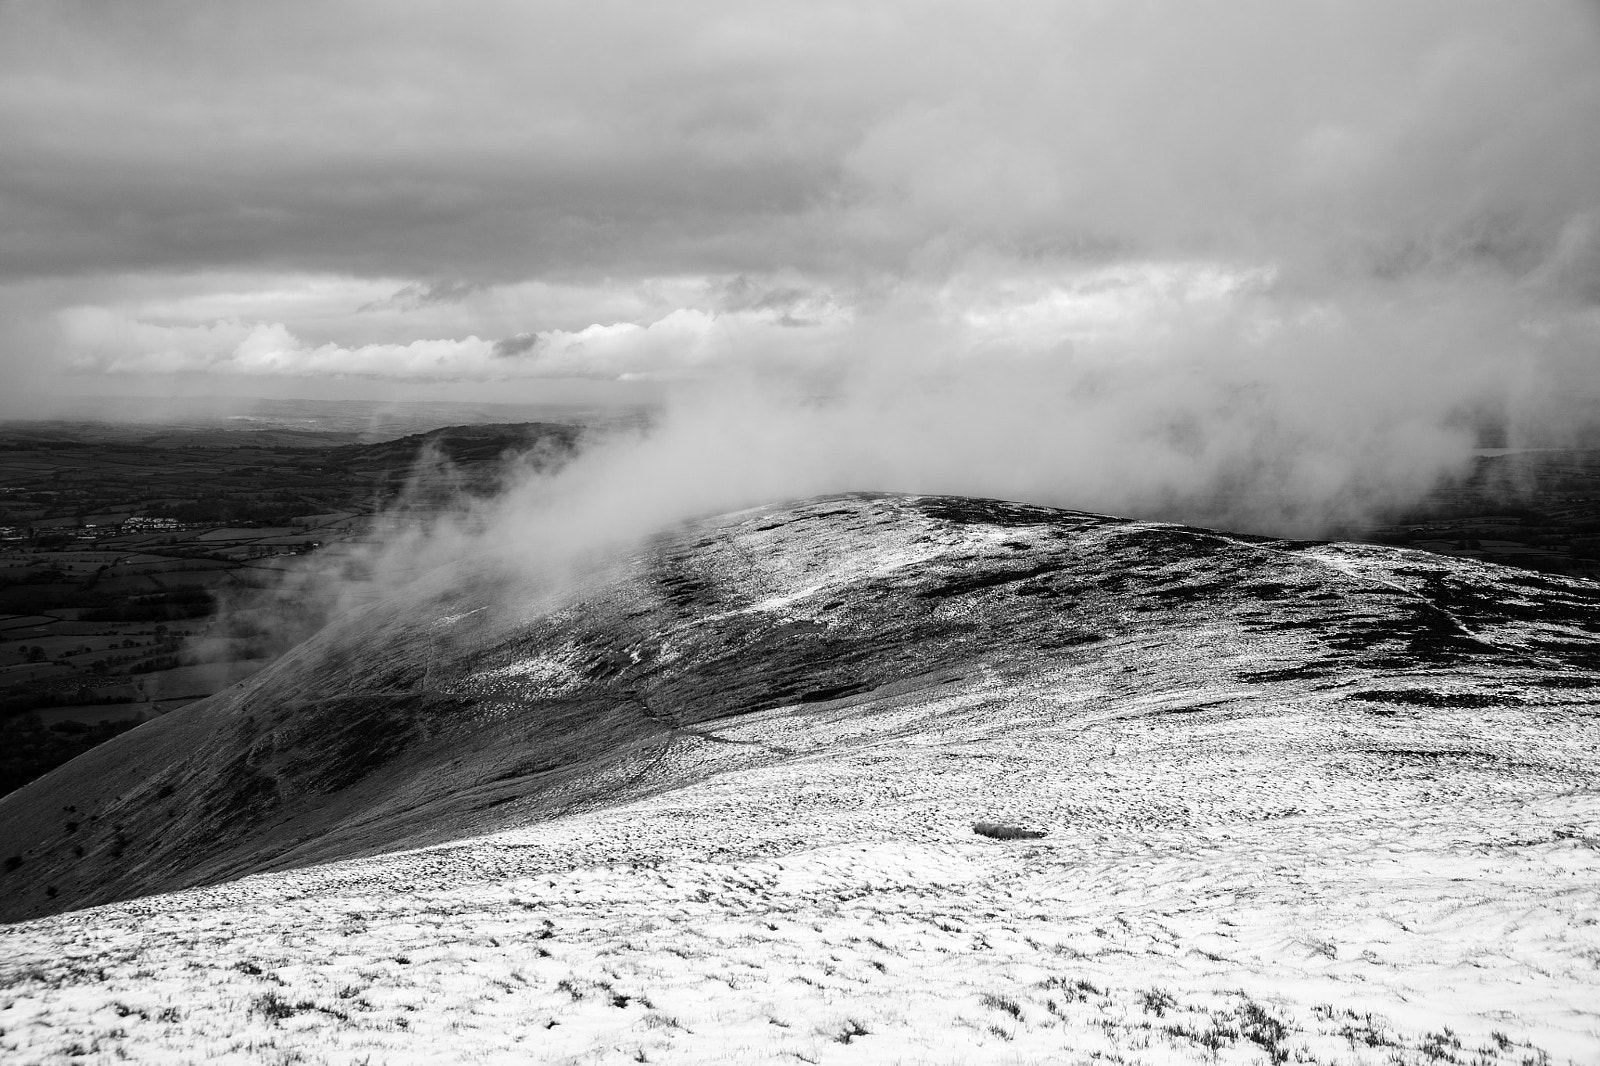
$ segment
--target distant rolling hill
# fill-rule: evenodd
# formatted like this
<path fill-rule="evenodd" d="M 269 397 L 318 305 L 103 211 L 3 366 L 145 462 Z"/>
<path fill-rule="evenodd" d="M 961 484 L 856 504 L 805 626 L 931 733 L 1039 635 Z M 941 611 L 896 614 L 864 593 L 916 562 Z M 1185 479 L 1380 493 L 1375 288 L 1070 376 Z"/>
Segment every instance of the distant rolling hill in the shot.
<path fill-rule="evenodd" d="M 0 801 L 0 912 L 8 922 L 198 886 L 222 887 L 9 927 L 13 988 L 105 987 L 84 1002 L 132 994 L 138 974 L 205 970 L 190 1037 L 253 1025 L 316 1027 L 318 1047 L 386 1048 L 394 1017 L 366 1029 L 341 987 L 384 987 L 361 1001 L 380 1013 L 425 970 L 395 974 L 383 951 L 453 973 L 446 944 L 472 942 L 470 957 L 554 1026 L 562 1055 L 636 1047 L 641 1060 L 719 1061 L 732 1051 L 692 1036 L 771 1014 L 747 1036 L 753 1062 L 793 1041 L 800 1057 L 879 1037 L 880 1060 L 931 1061 L 941 1025 L 976 1059 L 1053 1061 L 1068 1033 L 1088 1033 L 1126 1060 L 1208 1059 L 1229 1049 L 1267 1061 L 1518 1061 L 1600 1055 L 1600 585 L 1383 547 L 1280 541 L 979 499 L 854 493 L 688 522 L 549 601 L 466 567 L 345 618 L 241 686 L 129 732 Z M 99 1039 L 92 1008 L 8 1024 L 0 1049 Z M 226 936 L 250 965 L 221 972 L 199 946 L 157 949 L 176 923 Z M 262 966 L 291 967 L 284 1015 L 261 1018 Z M 666 978 L 659 932 L 677 922 L 693 978 Z M 124 1049 L 158 1061 L 179 1038 L 155 1026 Z M 97 978 L 61 966 L 89 949 L 122 959 Z M 587 929 L 566 955 L 527 932 Z M 1006 842 L 973 833 L 977 823 L 1045 834 Z M 514 1050 L 486 1021 L 473 1054 Z M 700 980 L 715 980 L 724 1022 L 712 1020 Z M 337 958 L 366 951 L 358 981 Z M 849 1001 L 879 984 L 884 1006 Z M 441 1020 L 426 1039 L 455 1047 Z M 936 1003 L 958 997 L 957 1024 Z M 374 921 L 398 940 L 372 941 Z"/>
<path fill-rule="evenodd" d="M 328 462 L 342 463 L 355 469 L 409 471 L 420 455 L 431 449 L 443 459 L 456 464 L 499 463 L 507 454 L 533 452 L 554 458 L 568 456 L 574 451 L 583 431 L 581 426 L 568 423 L 536 422 L 449 426 L 374 443 L 354 443 L 331 449 L 326 457 Z"/>

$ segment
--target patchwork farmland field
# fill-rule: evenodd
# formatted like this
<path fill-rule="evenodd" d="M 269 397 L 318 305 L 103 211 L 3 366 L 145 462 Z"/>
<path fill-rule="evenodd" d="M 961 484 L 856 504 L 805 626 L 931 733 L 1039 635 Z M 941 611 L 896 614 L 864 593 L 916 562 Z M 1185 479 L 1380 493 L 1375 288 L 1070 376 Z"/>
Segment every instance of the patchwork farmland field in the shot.
<path fill-rule="evenodd" d="M 553 462 L 573 449 L 579 430 L 570 424 L 538 423 L 454 428 L 364 444 L 353 431 L 187 430 L 44 423 L 13 423 L 0 428 L 0 792 L 10 791 L 109 737 L 248 677 L 282 651 L 267 633 L 247 641 L 215 633 L 220 606 L 246 599 L 307 553 L 334 550 L 368 533 L 374 515 L 413 489 L 416 506 L 427 506 L 427 474 L 418 472 L 417 458 L 429 449 L 451 465 L 450 484 L 471 491 L 492 491 L 504 452 L 544 449 Z"/>

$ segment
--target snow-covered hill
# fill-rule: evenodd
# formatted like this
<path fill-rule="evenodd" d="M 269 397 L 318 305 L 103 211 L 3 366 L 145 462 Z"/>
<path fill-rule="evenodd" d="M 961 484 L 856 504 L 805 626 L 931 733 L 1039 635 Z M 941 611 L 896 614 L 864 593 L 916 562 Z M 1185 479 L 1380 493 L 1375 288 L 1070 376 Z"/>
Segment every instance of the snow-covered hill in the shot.
<path fill-rule="evenodd" d="M 23 861 L 0 881 L 12 917 L 134 895 L 141 898 L 0 927 L 0 1052 L 7 1061 L 476 1062 L 1597 1062 L 1600 1050 L 1600 587 L 1391 549 L 1276 542 L 972 499 L 855 495 L 737 513 L 684 527 L 550 602 L 521 607 L 471 580 L 352 618 L 237 690 L 140 729 L 0 802 L 0 840 Z M 974 833 L 977 822 L 1044 832 L 1006 841 Z"/>

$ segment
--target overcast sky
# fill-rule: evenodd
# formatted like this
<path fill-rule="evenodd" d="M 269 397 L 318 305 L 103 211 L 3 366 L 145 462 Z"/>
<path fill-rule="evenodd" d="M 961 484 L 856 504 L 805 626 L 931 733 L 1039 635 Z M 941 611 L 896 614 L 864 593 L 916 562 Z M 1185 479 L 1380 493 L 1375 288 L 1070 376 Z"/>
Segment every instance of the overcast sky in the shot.
<path fill-rule="evenodd" d="M 1054 358 L 1121 338 L 1101 359 L 1138 358 L 1165 337 L 1229 316 L 1246 339 L 1291 325 L 1421 305 L 1451 337 L 1500 330 L 1523 339 L 1519 367 L 1543 367 L 1545 392 L 1563 392 L 1593 367 L 1600 299 L 1600 5 L 1576 2 L 945 2 L 414 3 L 16 2 L 0 6 L 0 380 L 11 409 L 49 392 L 184 391 L 390 396 L 398 388 L 527 400 L 650 383 L 789 373 L 810 381 L 876 360 L 875 374 L 913 375 L 973 356 Z"/>

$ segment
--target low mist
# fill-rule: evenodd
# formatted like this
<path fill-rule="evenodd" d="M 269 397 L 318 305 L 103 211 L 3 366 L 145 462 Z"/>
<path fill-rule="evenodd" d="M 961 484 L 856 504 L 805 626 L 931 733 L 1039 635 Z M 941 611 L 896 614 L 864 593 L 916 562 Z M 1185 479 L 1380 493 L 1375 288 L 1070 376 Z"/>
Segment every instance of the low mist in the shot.
<path fill-rule="evenodd" d="M 310 556 L 276 589 L 237 609 L 286 646 L 343 612 L 405 592 L 431 599 L 470 586 L 507 608 L 530 609 L 677 521 L 760 504 L 839 491 L 874 490 L 990 496 L 1125 516 L 1292 537 L 1349 536 L 1467 472 L 1478 447 L 1568 446 L 1592 439 L 1594 312 L 1528 280 L 1470 275 L 1354 282 L 1318 291 L 1269 270 L 1233 270 L 1224 298 L 1176 299 L 1114 329 L 1084 329 L 1080 306 L 1069 338 L 1036 321 L 987 322 L 970 290 L 902 292 L 840 329 L 795 329 L 796 340 L 741 368 L 737 346 L 706 356 L 714 372 L 680 380 L 644 428 L 595 428 L 572 457 L 510 456 L 495 493 L 452 492 L 452 471 L 438 455 L 423 456 L 408 492 L 366 541 Z M 1091 277 L 1066 295 L 1117 289 Z M 1039 316 L 1066 297 L 1041 295 Z"/>

